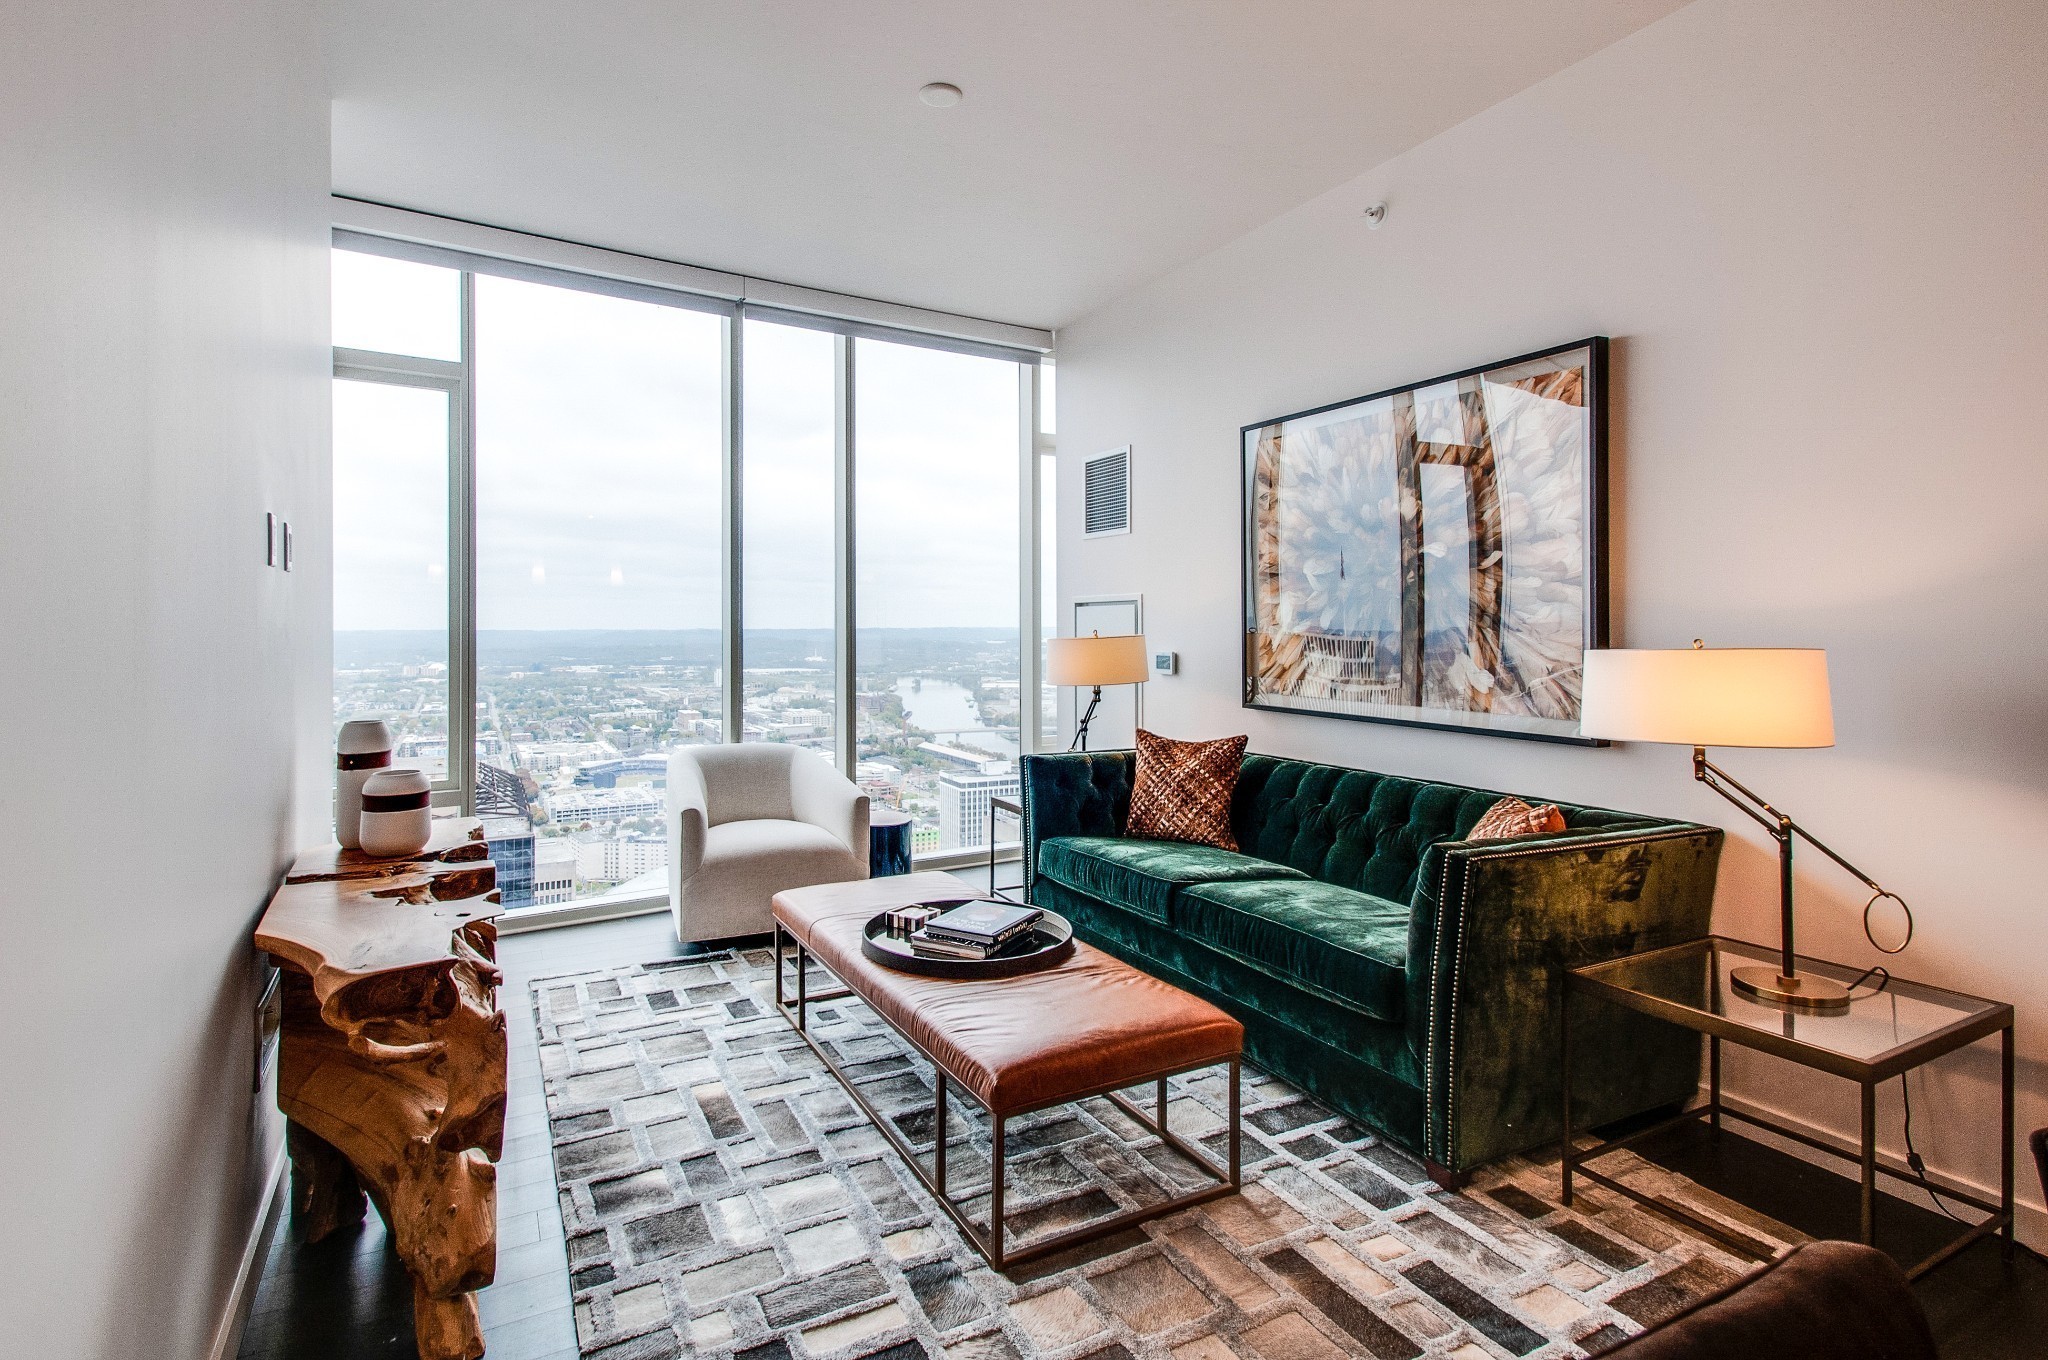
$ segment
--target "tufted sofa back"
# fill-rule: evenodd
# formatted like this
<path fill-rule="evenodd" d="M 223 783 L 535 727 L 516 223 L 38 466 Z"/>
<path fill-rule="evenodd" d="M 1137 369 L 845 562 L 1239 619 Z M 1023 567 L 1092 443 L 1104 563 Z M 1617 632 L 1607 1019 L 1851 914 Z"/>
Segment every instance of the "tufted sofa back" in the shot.
<path fill-rule="evenodd" d="M 1233 829 L 1243 853 L 1293 867 L 1319 880 L 1400 903 L 1411 902 L 1423 856 L 1436 842 L 1462 839 L 1502 793 L 1250 753 L 1244 758 L 1232 808 Z M 1648 819 L 1601 809 L 1559 804 L 1570 831 L 1623 829 L 1654 824 Z"/>

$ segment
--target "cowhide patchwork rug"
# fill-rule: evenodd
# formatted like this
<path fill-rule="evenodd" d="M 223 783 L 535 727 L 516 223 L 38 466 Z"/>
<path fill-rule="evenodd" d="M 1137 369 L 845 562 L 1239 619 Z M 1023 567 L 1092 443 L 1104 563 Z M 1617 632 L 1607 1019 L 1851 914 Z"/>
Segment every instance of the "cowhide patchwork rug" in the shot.
<path fill-rule="evenodd" d="M 1242 1192 L 1001 1276 L 970 1249 L 773 1005 L 771 958 L 766 949 L 542 979 L 533 990 L 580 1343 L 585 1356 L 638 1360 L 683 1355 L 749 1360 L 1333 1360 L 1345 1356 L 1564 1357 L 1595 1353 L 1736 1278 L 1748 1264 L 1596 1188 L 1559 1207 L 1556 1167 L 1514 1158 L 1489 1169 L 1461 1194 L 1440 1192 L 1411 1157 L 1269 1077 L 1246 1069 Z M 1009 1190 L 1013 1244 L 1199 1184 L 1185 1162 L 1101 1099 L 1012 1121 Z M 813 1031 L 927 1156 L 932 1135 L 930 1070 L 857 1001 L 813 1006 Z M 1624 1152 L 1602 1166 L 1717 1219 L 1768 1248 L 1795 1240 L 1789 1231 Z M 1170 1126 L 1221 1153 L 1225 1093 L 1221 1072 L 1174 1081 Z M 971 1101 L 953 1100 L 949 1182 L 959 1194 L 987 1190 L 987 1128 Z"/>

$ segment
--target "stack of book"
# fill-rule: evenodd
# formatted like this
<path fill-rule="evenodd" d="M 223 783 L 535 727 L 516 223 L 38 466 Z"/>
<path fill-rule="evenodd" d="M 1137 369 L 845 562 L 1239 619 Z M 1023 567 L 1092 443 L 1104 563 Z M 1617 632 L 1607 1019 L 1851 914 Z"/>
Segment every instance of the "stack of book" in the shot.
<path fill-rule="evenodd" d="M 1044 914 L 1038 910 L 993 900 L 982 900 L 967 903 L 931 918 L 909 938 L 914 953 L 926 957 L 977 960 L 989 960 L 1026 933 Z"/>

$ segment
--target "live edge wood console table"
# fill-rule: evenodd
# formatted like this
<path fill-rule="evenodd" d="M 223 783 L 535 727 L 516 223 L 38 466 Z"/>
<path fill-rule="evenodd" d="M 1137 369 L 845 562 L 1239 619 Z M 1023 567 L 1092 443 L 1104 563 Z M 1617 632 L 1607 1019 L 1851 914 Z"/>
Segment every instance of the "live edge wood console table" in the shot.
<path fill-rule="evenodd" d="M 495 1161 L 502 1151 L 507 1075 L 506 1019 L 496 1005 L 495 919 L 501 909 L 480 821 L 446 818 L 417 859 L 379 860 L 333 845 L 301 855 L 268 905 L 254 938 L 283 968 L 283 1014 L 277 1102 L 286 1116 L 294 1216 L 311 1242 L 363 1219 L 365 1194 L 375 1203 L 413 1280 L 416 1341 L 422 1360 L 473 1360 L 485 1353 L 473 1291 L 490 1283 L 495 1271 Z"/>

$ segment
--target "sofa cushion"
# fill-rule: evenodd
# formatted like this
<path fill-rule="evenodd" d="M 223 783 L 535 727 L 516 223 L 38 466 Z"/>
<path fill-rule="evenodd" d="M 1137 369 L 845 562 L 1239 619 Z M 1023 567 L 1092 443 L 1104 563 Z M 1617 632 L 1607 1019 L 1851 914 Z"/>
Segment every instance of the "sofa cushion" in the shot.
<path fill-rule="evenodd" d="M 1113 837 L 1056 837 L 1040 844 L 1036 874 L 1161 924 L 1168 924 L 1172 897 L 1186 885 L 1253 880 L 1299 880 L 1307 877 L 1295 869 L 1216 848 L 1177 842 Z"/>
<path fill-rule="evenodd" d="M 1183 934 L 1334 1003 L 1384 1021 L 1398 1022 L 1404 1017 L 1410 908 L 1404 904 L 1314 880 L 1205 883 L 1185 888 L 1174 903 L 1172 924 Z"/>

